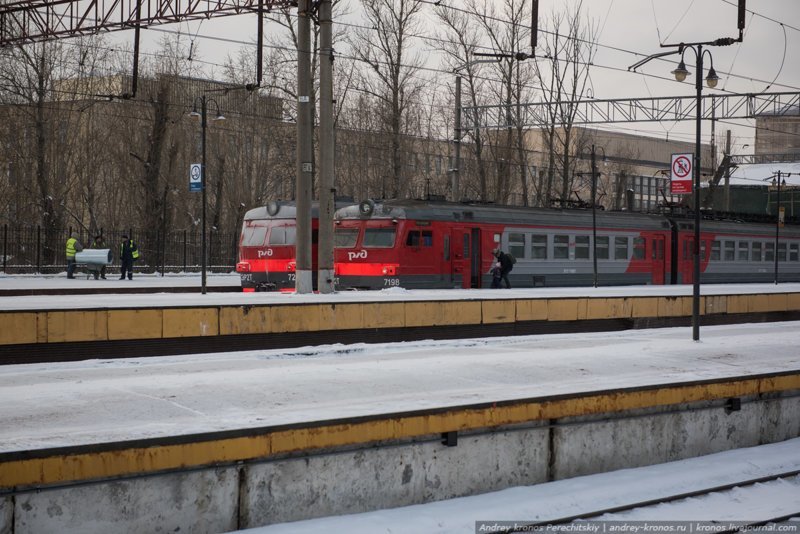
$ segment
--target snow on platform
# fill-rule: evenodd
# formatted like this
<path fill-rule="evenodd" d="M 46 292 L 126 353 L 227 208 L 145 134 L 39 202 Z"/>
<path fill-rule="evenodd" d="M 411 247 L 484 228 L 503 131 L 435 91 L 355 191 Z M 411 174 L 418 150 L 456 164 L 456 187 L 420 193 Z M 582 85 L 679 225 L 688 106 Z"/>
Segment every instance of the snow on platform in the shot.
<path fill-rule="evenodd" d="M 366 345 L 361 344 L 140 359 L 96 360 L 70 363 L 3 366 L 0 371 L 0 450 L 4 452 L 306 422 L 545 396 L 796 370 L 800 370 L 800 352 L 797 348 L 797 322 L 702 327 L 700 343 L 691 340 L 691 328 L 678 328 L 570 335 L 553 335 Z"/>
<path fill-rule="evenodd" d="M 692 296 L 693 285 L 659 285 L 567 288 L 559 287 L 516 289 L 473 289 L 408 290 L 397 288 L 375 291 L 344 291 L 332 294 L 302 294 L 271 292 L 245 293 L 236 292 L 200 294 L 200 277 L 196 274 L 159 276 L 149 275 L 135 276 L 133 281 L 108 280 L 68 280 L 63 277 L 51 276 L 36 277 L 32 276 L 0 275 L 0 289 L 31 289 L 91 287 L 96 288 L 100 284 L 108 288 L 108 294 L 12 296 L 0 297 L 0 310 L 41 310 L 170 307 L 320 303 L 430 301 L 494 299 L 577 298 L 593 297 L 664 296 Z M 701 284 L 701 295 L 759 294 L 778 293 L 800 293 L 800 283 L 783 283 L 779 284 Z M 169 287 L 197 285 L 198 293 L 113 294 L 114 287 L 132 287 L 131 283 L 139 287 L 163 287 L 166 292 Z M 207 286 L 239 286 L 238 274 L 208 276 Z"/>

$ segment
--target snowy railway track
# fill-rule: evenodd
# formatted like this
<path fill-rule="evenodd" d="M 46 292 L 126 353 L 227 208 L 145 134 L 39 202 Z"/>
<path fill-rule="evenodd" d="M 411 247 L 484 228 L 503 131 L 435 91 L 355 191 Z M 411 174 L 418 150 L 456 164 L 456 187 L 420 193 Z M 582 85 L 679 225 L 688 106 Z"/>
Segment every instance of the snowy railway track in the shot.
<path fill-rule="evenodd" d="M 550 520 L 520 524 L 505 531 L 509 533 L 517 532 L 558 531 L 557 526 L 570 524 L 579 521 L 618 521 L 622 522 L 663 521 L 674 521 L 681 518 L 694 519 L 705 516 L 695 510 L 708 508 L 700 501 L 710 498 L 723 501 L 723 505 L 716 504 L 710 509 L 719 514 L 727 499 L 731 513 L 728 517 L 739 517 L 748 511 L 746 507 L 748 502 L 760 502 L 759 511 L 754 513 L 767 513 L 767 517 L 744 520 L 740 519 L 708 520 L 692 521 L 699 524 L 709 525 L 707 532 L 718 534 L 746 531 L 752 528 L 785 521 L 795 518 L 800 518 L 800 469 L 772 475 L 725 484 L 624 505 L 589 511 L 582 513 Z M 789 511 L 779 502 L 771 510 L 765 509 L 764 500 L 773 492 L 785 492 L 788 486 L 797 496 Z"/>

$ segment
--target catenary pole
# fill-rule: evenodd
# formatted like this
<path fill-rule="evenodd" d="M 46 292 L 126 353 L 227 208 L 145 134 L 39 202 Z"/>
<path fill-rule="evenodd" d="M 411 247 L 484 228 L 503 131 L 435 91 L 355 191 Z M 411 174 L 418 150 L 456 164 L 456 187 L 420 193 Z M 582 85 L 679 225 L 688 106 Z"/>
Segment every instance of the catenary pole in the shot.
<path fill-rule="evenodd" d="M 335 171 L 334 148 L 335 138 L 333 120 L 333 63 L 334 59 L 332 43 L 332 9 L 331 0 L 322 0 L 319 9 L 320 35 L 320 151 L 318 261 L 318 289 L 320 293 L 333 293 L 335 289 L 333 234 L 333 218 L 335 198 Z"/>
<path fill-rule="evenodd" d="M 311 50 L 310 27 L 310 0 L 298 0 L 298 16 L 297 45 L 298 59 L 297 148 L 296 237 L 296 273 L 295 287 L 298 294 L 312 293 L 313 289 L 312 277 L 311 226 L 311 191 L 313 171 L 313 144 L 311 93 Z"/>

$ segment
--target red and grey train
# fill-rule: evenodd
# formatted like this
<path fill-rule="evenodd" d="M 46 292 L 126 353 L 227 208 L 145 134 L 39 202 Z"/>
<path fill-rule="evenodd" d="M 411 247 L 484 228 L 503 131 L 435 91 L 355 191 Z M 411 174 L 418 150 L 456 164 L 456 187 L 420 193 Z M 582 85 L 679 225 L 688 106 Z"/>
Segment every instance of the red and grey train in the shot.
<path fill-rule="evenodd" d="M 510 276 L 512 287 L 585 286 L 593 284 L 592 249 L 596 251 L 599 285 L 684 284 L 693 282 L 694 223 L 692 219 L 625 212 L 596 211 L 596 244 L 592 244 L 592 213 L 587 210 L 563 210 L 417 200 L 389 200 L 348 205 L 335 211 L 335 272 L 339 289 L 428 288 L 478 288 L 491 286 L 489 270 L 494 260 L 492 249 L 499 247 L 518 259 Z M 775 224 L 706 220 L 701 223 L 701 283 L 772 282 L 774 275 L 774 260 L 777 253 L 781 281 L 800 281 L 800 228 L 794 225 L 781 228 L 777 252 L 775 248 Z M 251 258 L 276 258 L 281 230 L 294 222 L 249 218 L 243 228 L 240 266 Z M 283 263 L 265 265 L 269 271 L 264 279 L 263 267 L 238 268 L 244 288 L 280 289 L 294 287 L 290 276 L 276 274 L 282 266 L 290 272 L 294 249 L 287 242 L 279 255 Z M 254 225 L 271 228 L 257 235 L 252 233 Z M 274 226 L 279 239 L 270 238 Z M 287 220 L 294 213 L 286 210 Z M 261 213 L 258 208 L 247 215 Z"/>
<path fill-rule="evenodd" d="M 265 206 L 250 210 L 245 214 L 239 244 L 239 260 L 235 269 L 240 275 L 243 291 L 289 291 L 295 289 L 296 265 L 295 247 L 296 233 L 296 203 L 289 201 L 271 201 Z M 316 270 L 319 206 L 315 202 L 312 206 L 312 268 Z"/>

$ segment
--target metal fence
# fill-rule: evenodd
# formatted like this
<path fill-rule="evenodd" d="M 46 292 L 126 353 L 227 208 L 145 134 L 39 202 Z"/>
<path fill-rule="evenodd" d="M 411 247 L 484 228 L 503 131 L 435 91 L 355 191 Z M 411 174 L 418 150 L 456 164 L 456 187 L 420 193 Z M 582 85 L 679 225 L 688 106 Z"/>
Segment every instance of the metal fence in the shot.
<path fill-rule="evenodd" d="M 2 271 L 9 274 L 38 273 L 46 274 L 66 271 L 66 242 L 72 232 L 76 232 L 79 242 L 87 249 L 91 247 L 95 236 L 78 229 L 67 228 L 54 231 L 46 231 L 40 226 L 17 226 L 5 224 L 2 228 L 0 247 Z M 136 271 L 154 273 L 177 272 L 196 272 L 201 270 L 202 239 L 199 231 L 173 231 L 150 233 L 133 229 L 104 229 L 100 232 L 107 248 L 111 248 L 114 258 L 111 269 L 119 267 L 119 252 L 123 234 L 134 240 L 141 252 L 136 264 Z M 207 271 L 212 272 L 231 272 L 235 270 L 238 254 L 237 247 L 239 237 L 238 233 L 209 232 L 207 236 Z"/>

